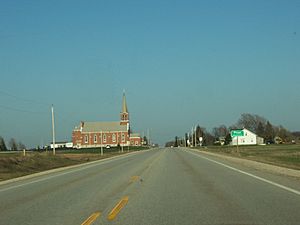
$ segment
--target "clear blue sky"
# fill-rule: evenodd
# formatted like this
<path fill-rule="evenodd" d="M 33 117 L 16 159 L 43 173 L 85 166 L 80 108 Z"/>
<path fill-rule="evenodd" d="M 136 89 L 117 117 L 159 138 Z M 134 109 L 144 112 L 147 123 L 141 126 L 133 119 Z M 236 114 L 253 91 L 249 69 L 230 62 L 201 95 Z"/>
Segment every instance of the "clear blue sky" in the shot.
<path fill-rule="evenodd" d="M 7 141 L 13 137 L 29 146 L 33 146 L 50 143 L 51 137 L 51 122 L 50 105 L 54 103 L 57 120 L 57 140 L 70 140 L 72 130 L 81 120 L 92 121 L 118 120 L 123 89 L 125 89 L 133 129 L 142 133 L 149 128 L 155 142 L 163 143 L 190 130 L 193 125 L 198 124 L 209 129 L 222 124 L 231 125 L 237 121 L 241 113 L 254 113 L 265 117 L 276 125 L 280 124 L 291 130 L 300 130 L 300 1 L 221 1 L 141 1 L 74 1 L 17 1 L 0 1 L 0 133 Z"/>

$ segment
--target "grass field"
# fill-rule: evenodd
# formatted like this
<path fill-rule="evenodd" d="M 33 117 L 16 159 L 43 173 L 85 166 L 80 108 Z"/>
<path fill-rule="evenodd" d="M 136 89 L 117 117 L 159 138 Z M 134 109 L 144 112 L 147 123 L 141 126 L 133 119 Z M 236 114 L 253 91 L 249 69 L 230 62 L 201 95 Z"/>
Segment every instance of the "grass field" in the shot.
<path fill-rule="evenodd" d="M 119 148 L 103 149 L 105 154 L 101 157 L 101 149 L 95 148 L 97 149 L 64 150 L 60 150 L 56 151 L 56 155 L 54 156 L 51 151 L 45 152 L 28 152 L 24 157 L 22 152 L 18 153 L 0 153 L 0 181 L 6 180 L 43 171 L 56 168 L 78 164 L 118 155 L 127 153 L 129 148 L 124 148 L 124 152 L 122 153 Z M 144 147 L 130 147 L 129 152 L 149 149 Z"/>
<path fill-rule="evenodd" d="M 282 166 L 288 168 L 296 169 L 300 170 L 300 145 L 296 144 L 290 145 L 286 145 L 279 145 L 245 146 L 239 146 L 238 151 L 236 146 L 210 146 L 204 149 L 211 152 L 238 157 L 270 164 L 275 165 Z"/>

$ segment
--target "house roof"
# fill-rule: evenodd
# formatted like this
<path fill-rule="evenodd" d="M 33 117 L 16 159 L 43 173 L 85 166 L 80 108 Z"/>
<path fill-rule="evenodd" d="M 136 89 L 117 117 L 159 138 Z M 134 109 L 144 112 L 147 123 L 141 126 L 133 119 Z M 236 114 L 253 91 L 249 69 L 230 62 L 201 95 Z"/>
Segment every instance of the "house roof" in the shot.
<path fill-rule="evenodd" d="M 119 121 L 117 122 L 83 122 L 82 131 L 83 132 L 101 132 L 120 131 L 127 131 L 127 125 L 121 125 Z"/>

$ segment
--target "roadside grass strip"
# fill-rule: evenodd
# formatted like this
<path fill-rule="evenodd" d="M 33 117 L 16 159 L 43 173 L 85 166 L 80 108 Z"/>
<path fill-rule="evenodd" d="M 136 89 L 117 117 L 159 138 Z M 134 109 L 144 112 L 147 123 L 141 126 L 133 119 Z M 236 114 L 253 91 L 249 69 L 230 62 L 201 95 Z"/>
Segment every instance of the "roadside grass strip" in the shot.
<path fill-rule="evenodd" d="M 124 197 L 123 197 L 117 205 L 112 209 L 107 218 L 109 221 L 110 219 L 110 221 L 115 219 L 122 209 L 128 202 L 129 198 L 130 197 L 126 196 Z"/>
<path fill-rule="evenodd" d="M 94 213 L 81 224 L 82 225 L 89 225 L 93 223 L 101 214 L 100 212 L 96 212 Z"/>

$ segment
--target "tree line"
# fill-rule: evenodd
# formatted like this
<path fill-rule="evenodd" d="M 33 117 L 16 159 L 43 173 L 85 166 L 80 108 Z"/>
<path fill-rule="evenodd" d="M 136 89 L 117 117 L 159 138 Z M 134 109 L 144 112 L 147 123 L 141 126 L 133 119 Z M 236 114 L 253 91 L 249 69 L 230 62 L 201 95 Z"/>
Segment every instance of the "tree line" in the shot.
<path fill-rule="evenodd" d="M 8 144 L 9 148 L 7 148 L 4 138 L 1 135 L 0 137 L 0 151 L 7 151 L 9 150 L 14 151 L 26 149 L 26 147 L 22 142 L 18 142 L 13 138 L 10 139 Z"/>
<path fill-rule="evenodd" d="M 251 131 L 264 139 L 265 143 L 269 143 L 270 144 L 278 141 L 282 143 L 288 143 L 300 138 L 300 132 L 291 132 L 287 129 L 280 125 L 278 126 L 274 125 L 268 120 L 261 116 L 253 114 L 247 113 L 243 113 L 240 117 L 236 123 L 230 126 L 222 125 L 215 127 L 209 132 L 205 127 L 198 125 L 189 132 L 185 133 L 183 137 L 176 136 L 174 140 L 167 142 L 165 146 L 167 147 L 174 146 L 174 147 L 181 146 L 186 146 L 191 145 L 195 146 L 204 145 L 202 146 L 208 145 L 219 144 L 221 143 L 227 145 L 231 143 L 231 138 L 230 131 L 232 130 L 245 128 Z"/>

